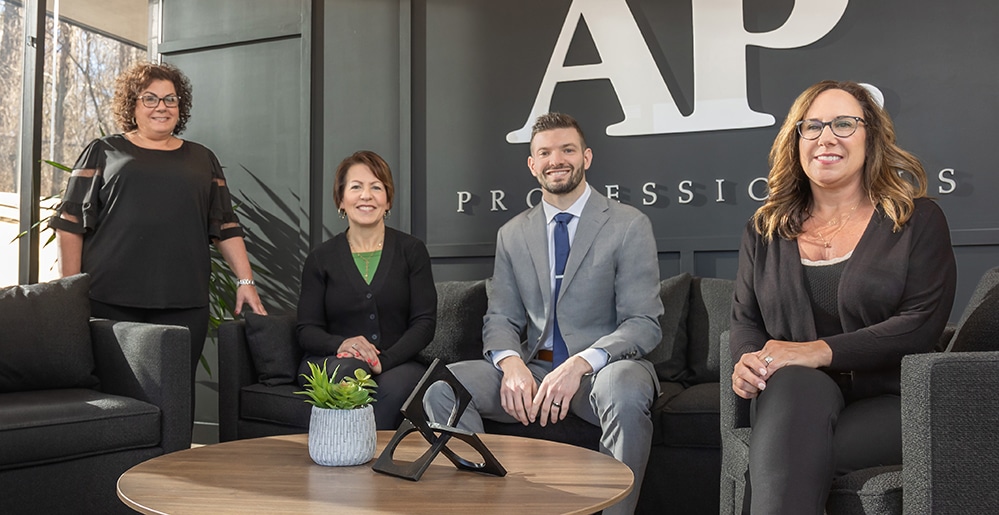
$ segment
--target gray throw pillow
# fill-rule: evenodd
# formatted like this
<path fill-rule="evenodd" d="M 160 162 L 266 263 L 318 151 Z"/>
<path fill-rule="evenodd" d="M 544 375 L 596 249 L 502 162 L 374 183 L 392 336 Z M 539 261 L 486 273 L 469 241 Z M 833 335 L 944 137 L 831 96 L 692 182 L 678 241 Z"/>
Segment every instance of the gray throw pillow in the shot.
<path fill-rule="evenodd" d="M 89 275 L 80 274 L 45 283 L 0 288 L 0 393 L 23 391 L 69 388 L 93 388 L 99 384 L 94 372 L 95 365 L 90 334 Z"/>
<path fill-rule="evenodd" d="M 682 382 L 687 365 L 686 353 L 687 345 L 687 322 L 689 307 L 690 284 L 692 279 L 689 273 L 684 273 L 662 280 L 660 284 L 660 296 L 664 309 L 664 313 L 659 319 L 662 331 L 662 339 L 660 343 L 652 352 L 645 356 L 646 360 L 654 364 L 660 381 Z"/>
<path fill-rule="evenodd" d="M 258 373 L 258 382 L 270 386 L 285 384 L 297 384 L 297 373 L 303 353 L 297 342 L 297 321 L 295 315 L 270 315 L 266 316 L 247 311 L 244 315 L 247 343 L 254 366 Z"/>
<path fill-rule="evenodd" d="M 482 338 L 483 320 L 487 307 L 486 280 L 475 281 L 446 281 L 436 283 L 438 299 L 437 320 L 434 338 L 418 355 L 418 360 L 428 365 L 436 358 L 447 364 L 465 360 L 482 359 Z"/>

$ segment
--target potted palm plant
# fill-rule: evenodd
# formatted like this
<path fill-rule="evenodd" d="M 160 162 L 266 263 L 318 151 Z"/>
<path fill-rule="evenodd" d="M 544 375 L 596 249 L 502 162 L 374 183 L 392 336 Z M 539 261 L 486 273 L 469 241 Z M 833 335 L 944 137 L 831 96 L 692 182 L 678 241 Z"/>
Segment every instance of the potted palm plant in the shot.
<path fill-rule="evenodd" d="M 377 435 L 372 403 L 376 401 L 372 395 L 377 385 L 370 375 L 362 369 L 357 369 L 353 376 L 346 375 L 341 381 L 333 381 L 339 366 L 329 375 L 324 361 L 322 367 L 310 362 L 310 374 L 302 374 L 306 381 L 305 391 L 295 392 L 307 396 L 306 402 L 312 405 L 308 439 L 310 456 L 317 464 L 327 466 L 348 466 L 366 463 L 374 457 Z"/>

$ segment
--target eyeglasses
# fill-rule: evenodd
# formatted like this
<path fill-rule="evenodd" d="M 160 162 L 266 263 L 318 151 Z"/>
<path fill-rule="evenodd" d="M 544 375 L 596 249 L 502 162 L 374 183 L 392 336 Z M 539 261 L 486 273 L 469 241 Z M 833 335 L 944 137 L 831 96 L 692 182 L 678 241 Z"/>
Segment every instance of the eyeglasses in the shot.
<path fill-rule="evenodd" d="M 829 126 L 833 134 L 840 138 L 846 138 L 852 136 L 856 131 L 861 123 L 867 124 L 865 120 L 859 117 L 851 116 L 839 116 L 830 121 L 826 122 L 815 119 L 809 119 L 796 122 L 797 130 L 800 136 L 807 140 L 814 140 L 819 138 L 825 127 Z"/>
<path fill-rule="evenodd" d="M 139 99 L 144 106 L 148 108 L 157 108 L 161 100 L 167 108 L 173 108 L 179 106 L 180 97 L 172 94 L 161 98 L 153 94 L 146 94 L 139 97 Z"/>

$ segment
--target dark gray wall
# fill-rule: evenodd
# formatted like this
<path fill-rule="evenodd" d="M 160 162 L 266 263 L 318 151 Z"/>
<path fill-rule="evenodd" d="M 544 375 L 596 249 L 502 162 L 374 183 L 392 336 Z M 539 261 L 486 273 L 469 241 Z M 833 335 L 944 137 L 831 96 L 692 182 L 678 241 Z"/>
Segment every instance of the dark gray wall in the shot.
<path fill-rule="evenodd" d="M 284 310 L 294 305 L 300 262 L 308 248 L 344 228 L 331 201 L 333 167 L 345 156 L 363 147 L 386 156 L 396 175 L 397 194 L 390 223 L 424 238 L 432 252 L 437 279 L 481 278 L 491 274 L 495 229 L 526 206 L 525 195 L 535 184 L 526 167 L 527 145 L 506 143 L 506 134 L 525 124 L 572 1 L 492 0 L 253 0 L 163 0 L 164 58 L 181 66 L 195 82 L 195 110 L 187 136 L 207 144 L 220 155 L 234 191 L 255 209 L 251 220 L 254 260 L 273 270 L 263 289 L 269 305 Z M 830 30 L 815 42 L 795 48 L 744 47 L 746 101 L 753 110 L 774 116 L 773 126 L 635 136 L 607 136 L 605 128 L 622 120 L 624 112 L 609 80 L 568 81 L 557 85 L 550 107 L 574 114 L 583 125 L 595 157 L 588 179 L 599 191 L 616 184 L 621 200 L 639 207 L 653 219 L 663 276 L 685 271 L 705 276 L 734 277 L 740 228 L 759 203 L 746 193 L 751 180 L 767 175 L 767 154 L 778 126 L 796 95 L 810 84 L 829 77 L 875 83 L 886 95 L 886 107 L 896 120 L 899 143 L 921 157 L 930 175 L 930 188 L 949 217 L 960 273 L 955 320 L 982 271 L 999 263 L 999 212 L 989 203 L 999 181 L 986 160 L 993 113 L 999 112 L 999 75 L 992 54 L 999 45 L 999 4 L 947 4 L 926 0 L 854 1 Z M 745 7 L 741 24 L 746 31 L 765 32 L 781 28 L 796 5 L 793 0 L 663 2 L 656 0 L 630 0 L 625 4 L 678 110 L 689 116 L 699 100 L 696 87 L 707 79 L 695 76 L 694 39 L 706 37 L 694 29 L 694 9 L 708 5 Z M 575 30 L 564 64 L 571 66 L 602 61 L 589 27 L 607 20 L 584 20 Z M 646 182 L 656 182 L 657 203 L 641 205 Z M 503 191 L 506 210 L 490 211 L 493 191 Z M 683 203 L 680 183 L 691 180 L 692 202 Z M 937 174 L 953 168 L 954 191 Z M 458 211 L 459 191 L 472 195 L 463 212 Z M 724 202 L 716 202 L 716 180 L 724 180 Z M 730 45 L 734 33 L 718 33 L 717 40 Z M 830 3 L 798 1 L 797 5 L 822 7 Z"/>
<path fill-rule="evenodd" d="M 183 137 L 204 144 L 218 154 L 247 235 L 246 242 L 253 264 L 257 269 L 258 289 L 271 313 L 290 310 L 296 303 L 302 263 L 308 249 L 309 194 L 312 190 L 310 164 L 311 5 L 308 1 L 234 0 L 162 0 L 162 40 L 158 47 L 164 61 L 177 65 L 190 79 L 193 89 L 192 116 Z M 217 378 L 200 369 L 196 384 L 195 442 L 211 442 L 218 438 L 213 426 L 217 421 Z M 205 353 L 213 371 L 217 370 L 214 342 L 207 343 Z"/>
<path fill-rule="evenodd" d="M 745 88 L 751 109 L 774 116 L 774 125 L 754 128 L 633 136 L 607 136 L 605 128 L 622 120 L 625 114 L 609 79 L 559 83 L 552 98 L 551 109 L 570 113 L 580 119 L 595 157 L 587 179 L 598 191 L 617 184 L 621 200 L 642 209 L 653 221 L 664 275 L 685 271 L 706 276 L 735 277 L 739 236 L 745 221 L 759 205 L 746 191 L 752 179 L 767 176 L 769 147 L 795 96 L 812 83 L 829 78 L 871 82 L 885 93 L 886 107 L 896 121 L 899 144 L 921 158 L 929 175 L 930 194 L 936 197 L 949 218 L 961 276 L 953 319 L 958 317 L 982 271 L 999 264 L 999 212 L 990 203 L 999 183 L 980 135 L 993 134 L 991 115 L 999 109 L 999 73 L 991 54 L 999 45 L 999 34 L 992 28 L 999 19 L 999 5 L 961 6 L 930 1 L 890 0 L 879 2 L 849 2 L 837 24 L 816 42 L 796 48 L 745 47 Z M 526 205 L 525 196 L 536 184 L 526 168 L 527 145 L 506 143 L 506 134 L 525 125 L 572 1 L 421 0 L 413 2 L 413 176 L 425 184 L 423 191 L 414 183 L 414 232 L 424 237 L 435 259 L 435 274 L 442 279 L 489 276 L 495 230 Z M 792 1 L 735 2 L 632 0 L 626 4 L 679 110 L 689 116 L 696 102 L 695 77 L 693 6 L 745 5 L 742 21 L 747 32 L 764 32 L 782 28 L 796 4 Z M 604 22 L 583 17 L 564 62 L 568 66 L 602 62 L 589 25 Z M 642 205 L 644 183 L 655 182 L 659 200 L 650 206 Z M 503 191 L 506 210 L 490 210 L 493 191 Z M 681 203 L 680 182 L 691 180 L 692 202 Z M 459 191 L 472 194 L 462 213 L 458 211 Z M 717 179 L 724 180 L 724 202 L 716 202 Z M 946 168 L 956 187 L 937 175 Z M 733 34 L 720 33 L 716 39 L 727 42 Z M 829 3 L 798 1 L 799 7 Z"/>

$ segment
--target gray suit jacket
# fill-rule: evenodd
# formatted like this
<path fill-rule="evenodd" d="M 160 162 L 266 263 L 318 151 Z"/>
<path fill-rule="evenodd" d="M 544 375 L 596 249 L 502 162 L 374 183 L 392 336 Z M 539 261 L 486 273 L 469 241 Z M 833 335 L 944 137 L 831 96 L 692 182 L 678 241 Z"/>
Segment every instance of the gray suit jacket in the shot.
<path fill-rule="evenodd" d="M 609 354 L 609 362 L 624 359 L 639 359 L 654 349 L 661 341 L 659 318 L 664 312 L 659 296 L 659 273 L 656 245 L 649 219 L 637 209 L 608 199 L 593 190 L 582 212 L 571 247 L 557 305 L 559 325 L 571 355 L 590 347 L 603 349 Z M 546 221 L 541 203 L 519 214 L 498 231 L 494 274 L 490 282 L 488 307 L 483 330 L 484 352 L 487 359 L 491 351 L 510 350 L 518 352 L 526 363 L 536 354 L 543 339 L 552 330 L 547 325 L 551 294 Z M 655 377 L 653 366 L 642 360 L 651 373 Z M 522 343 L 521 336 L 526 326 L 527 340 Z"/>

